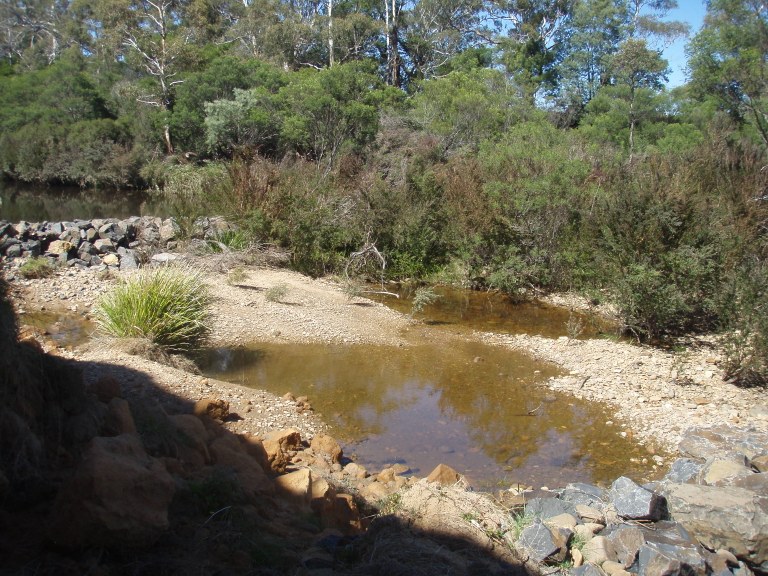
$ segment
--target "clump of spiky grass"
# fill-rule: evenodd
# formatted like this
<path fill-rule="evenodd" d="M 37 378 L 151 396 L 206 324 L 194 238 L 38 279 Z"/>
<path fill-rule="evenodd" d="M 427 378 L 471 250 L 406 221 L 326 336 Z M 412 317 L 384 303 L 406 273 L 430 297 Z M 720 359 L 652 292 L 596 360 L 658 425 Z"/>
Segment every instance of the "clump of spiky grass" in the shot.
<path fill-rule="evenodd" d="M 200 272 L 173 266 L 142 271 L 123 281 L 111 292 L 101 299 L 96 309 L 96 320 L 103 332 L 117 338 L 145 338 L 171 352 L 187 352 L 197 349 L 210 332 L 209 311 L 210 298 Z"/>
<path fill-rule="evenodd" d="M 54 266 L 45 258 L 37 257 L 29 260 L 20 266 L 19 273 L 23 278 L 32 279 L 46 278 L 52 276 L 54 272 Z"/>
<path fill-rule="evenodd" d="M 289 289 L 287 284 L 282 282 L 273 286 L 266 290 L 265 295 L 265 299 L 270 302 L 282 302 L 282 301 L 288 293 Z"/>

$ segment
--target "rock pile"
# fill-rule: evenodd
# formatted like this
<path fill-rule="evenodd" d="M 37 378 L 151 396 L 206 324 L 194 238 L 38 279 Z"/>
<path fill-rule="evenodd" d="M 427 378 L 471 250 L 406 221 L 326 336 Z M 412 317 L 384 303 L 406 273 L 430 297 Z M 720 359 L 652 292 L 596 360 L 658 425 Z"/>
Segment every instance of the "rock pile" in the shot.
<path fill-rule="evenodd" d="M 24 221 L 15 223 L 0 220 L 0 254 L 7 259 L 44 256 L 54 264 L 78 267 L 100 266 L 118 268 L 122 270 L 133 269 L 156 253 L 176 248 L 181 230 L 175 218 L 164 219 L 146 216 L 123 219 L 101 219 L 32 223 Z M 221 218 L 199 218 L 193 225 L 190 237 L 211 240 L 217 238 L 222 232 L 229 229 L 229 225 Z"/>
<path fill-rule="evenodd" d="M 626 576 L 632 573 L 644 576 L 689 575 L 749 576 L 754 571 L 764 573 L 768 568 L 768 435 L 751 430 L 738 430 L 724 426 L 690 431 L 680 445 L 681 456 L 661 481 L 642 486 L 625 477 L 617 479 L 608 490 L 585 484 L 569 484 L 565 489 L 526 500 L 524 527 L 517 536 L 512 529 L 505 536 L 537 562 L 556 564 L 571 560 L 573 567 L 570 573 L 579 576 Z"/>

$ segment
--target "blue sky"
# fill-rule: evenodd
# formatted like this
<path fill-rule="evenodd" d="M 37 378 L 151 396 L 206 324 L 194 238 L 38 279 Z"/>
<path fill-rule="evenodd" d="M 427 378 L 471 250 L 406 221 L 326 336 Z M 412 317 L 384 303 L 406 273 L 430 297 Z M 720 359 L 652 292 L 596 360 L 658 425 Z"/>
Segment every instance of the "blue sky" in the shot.
<path fill-rule="evenodd" d="M 669 76 L 668 87 L 671 88 L 682 85 L 686 82 L 686 63 L 685 46 L 689 39 L 680 39 L 664 51 L 663 56 L 668 60 L 671 71 Z M 678 20 L 686 22 L 690 25 L 692 37 L 700 28 L 706 12 L 706 8 L 704 0 L 678 0 L 678 8 L 670 12 L 667 17 L 668 20 Z"/>

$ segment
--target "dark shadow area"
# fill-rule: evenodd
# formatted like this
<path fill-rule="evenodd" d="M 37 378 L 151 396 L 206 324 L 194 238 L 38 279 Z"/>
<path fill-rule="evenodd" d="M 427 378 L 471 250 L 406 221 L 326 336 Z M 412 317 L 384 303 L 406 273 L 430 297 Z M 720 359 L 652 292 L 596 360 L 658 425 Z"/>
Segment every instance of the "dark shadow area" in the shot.
<path fill-rule="evenodd" d="M 47 354 L 34 337 L 19 337 L 14 313 L 6 296 L 8 285 L 0 278 L 0 435 L 0 573 L 25 576 L 101 574 L 108 575 L 346 574 L 537 574 L 535 569 L 519 563 L 504 545 L 492 550 L 454 535 L 413 529 L 406 520 L 381 516 L 358 501 L 359 513 L 354 519 L 330 517 L 323 512 L 323 502 L 299 501 L 276 490 L 276 474 L 259 440 L 234 435 L 188 400 L 165 391 L 149 374 L 120 365 L 69 360 Z"/>

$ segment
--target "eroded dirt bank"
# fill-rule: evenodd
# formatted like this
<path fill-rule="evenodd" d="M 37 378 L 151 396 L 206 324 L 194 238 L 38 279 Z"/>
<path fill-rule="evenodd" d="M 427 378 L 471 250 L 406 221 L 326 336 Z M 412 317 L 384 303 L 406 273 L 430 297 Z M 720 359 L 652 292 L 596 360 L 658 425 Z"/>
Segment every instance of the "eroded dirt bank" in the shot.
<path fill-rule="evenodd" d="M 576 340 L 480 333 L 455 335 L 432 328 L 423 331 L 413 320 L 363 297 L 349 298 L 338 283 L 323 279 L 312 279 L 284 269 L 245 268 L 243 276 L 232 282 L 229 267 L 211 260 L 198 260 L 196 264 L 207 269 L 207 282 L 213 297 L 213 345 L 237 345 L 255 341 L 361 343 L 406 346 L 426 338 L 471 338 L 524 351 L 565 368 L 570 375 L 549 381 L 550 388 L 612 405 L 615 415 L 614 424 L 623 427 L 623 433 L 647 444 L 651 450 L 673 451 L 685 430 L 693 426 L 726 423 L 768 429 L 768 418 L 764 391 L 740 389 L 722 380 L 721 357 L 714 340 L 692 341 L 685 351 L 676 353 L 607 340 Z M 258 434 L 281 427 L 297 427 L 305 437 L 311 437 L 325 426 L 311 411 L 297 409 L 296 403 L 267 393 L 191 374 L 131 354 L 110 342 L 97 340 L 84 348 L 65 352 L 104 370 L 107 365 L 126 366 L 150 374 L 160 389 L 193 402 L 205 395 L 227 398 L 233 411 L 243 418 L 226 424 L 234 431 Z M 67 309 L 87 316 L 96 299 L 115 282 L 121 273 L 105 274 L 92 270 L 59 270 L 52 279 L 23 280 L 9 270 L 16 307 L 22 311 Z M 278 286 L 283 294 L 276 300 L 270 290 Z M 129 384 L 142 394 L 142 383 Z"/>

